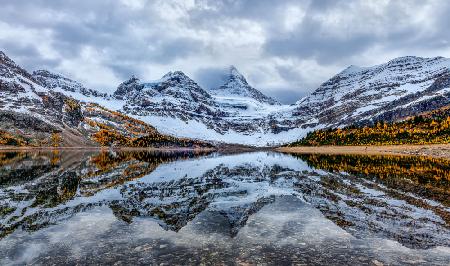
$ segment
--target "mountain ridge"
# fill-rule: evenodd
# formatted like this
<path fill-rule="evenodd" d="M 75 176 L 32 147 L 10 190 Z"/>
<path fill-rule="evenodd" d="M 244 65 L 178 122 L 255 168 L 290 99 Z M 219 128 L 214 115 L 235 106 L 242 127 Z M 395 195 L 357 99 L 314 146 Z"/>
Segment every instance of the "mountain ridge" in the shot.
<path fill-rule="evenodd" d="M 2 52 L 0 59 L 6 62 L 0 70 L 2 86 L 8 89 L 19 81 L 24 81 L 23 87 L 27 87 L 26 94 L 45 93 L 50 89 L 54 93 L 70 96 L 85 103 L 94 103 L 150 124 L 163 133 L 178 137 L 186 137 L 215 142 L 251 145 L 256 146 L 276 146 L 294 141 L 317 129 L 348 126 L 353 124 L 368 125 L 381 121 L 392 122 L 427 111 L 437 109 L 450 103 L 450 59 L 441 57 L 427 58 L 411 56 L 396 58 L 382 64 L 370 67 L 349 66 L 323 83 L 313 92 L 292 105 L 282 105 L 266 99 L 262 93 L 250 86 L 244 76 L 234 67 L 230 67 L 228 79 L 219 87 L 221 91 L 203 88 L 196 82 L 181 71 L 168 72 L 160 80 L 144 82 L 134 76 L 120 84 L 114 93 L 109 95 L 95 90 L 86 88 L 82 84 L 58 74 L 53 74 L 47 71 L 37 71 L 32 75 L 19 67 Z M 4 102 L 17 102 L 17 98 L 3 92 Z M 5 74 L 15 73 L 22 77 L 15 83 Z M 15 104 L 21 109 L 27 102 Z"/>
<path fill-rule="evenodd" d="M 154 146 L 191 147 L 195 146 L 210 147 L 210 145 L 199 141 L 194 141 L 187 139 L 179 139 L 161 134 L 153 127 L 141 121 L 98 105 L 95 101 L 104 103 L 111 99 L 108 95 L 86 88 L 79 83 L 58 74 L 53 74 L 47 71 L 37 71 L 31 74 L 16 64 L 2 52 L 0 58 L 0 145 L 33 146 L 51 146 L 55 147 L 66 146 L 138 146 L 143 147 Z"/>

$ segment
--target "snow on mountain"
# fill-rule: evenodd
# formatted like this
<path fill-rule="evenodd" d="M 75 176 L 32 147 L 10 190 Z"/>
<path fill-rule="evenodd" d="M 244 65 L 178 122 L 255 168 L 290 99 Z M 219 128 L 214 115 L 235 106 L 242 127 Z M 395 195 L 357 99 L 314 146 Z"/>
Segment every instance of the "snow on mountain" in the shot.
<path fill-rule="evenodd" d="M 119 109 L 122 105 L 106 94 L 87 88 L 77 82 L 71 80 L 60 75 L 40 70 L 31 74 L 17 65 L 8 57 L 0 51 L 0 133 L 3 141 L 7 139 L 21 145 L 46 146 L 54 145 L 63 146 L 93 146 L 98 145 L 95 141 L 94 134 L 102 131 L 108 130 L 130 139 L 148 136 L 155 136 L 164 137 L 152 127 L 140 121 L 119 113 L 107 109 L 100 104 L 112 106 Z M 52 140 L 53 134 L 58 134 L 60 139 L 57 144 Z M 3 135 L 8 137 L 3 139 Z"/>
<path fill-rule="evenodd" d="M 410 56 L 393 59 L 387 63 L 371 67 L 350 66 L 324 83 L 310 95 L 302 99 L 292 106 L 273 104 L 251 93 L 254 89 L 249 86 L 245 79 L 234 67 L 230 68 L 230 74 L 224 85 L 218 88 L 209 90 L 213 104 L 207 105 L 215 110 L 215 115 L 207 116 L 202 115 L 181 117 L 176 114 L 172 116 L 148 115 L 139 118 L 154 125 L 164 132 L 177 135 L 184 135 L 196 138 L 227 142 L 262 146 L 286 143 L 302 137 L 308 132 L 320 128 L 344 126 L 356 123 L 369 124 L 379 120 L 394 121 L 450 104 L 450 60 L 442 57 L 424 58 Z"/>
<path fill-rule="evenodd" d="M 168 134 L 212 141 L 263 146 L 278 143 L 277 137 L 283 138 L 288 135 L 277 135 L 276 128 L 276 122 L 271 116 L 276 112 L 283 110 L 283 106 L 261 102 L 261 98 L 255 98 L 248 94 L 239 94 L 235 91 L 227 95 L 219 96 L 205 90 L 181 71 L 167 73 L 159 80 L 148 82 L 142 82 L 135 77 L 122 83 L 114 93 L 113 99 L 123 101 L 122 106 L 118 110 L 153 125 L 162 132 Z M 288 139 L 293 140 L 298 138 L 298 132 L 296 132 Z M 246 87 L 239 91 L 248 91 Z M 241 76 L 240 81 L 244 80 L 247 85 L 245 79 Z"/>
<path fill-rule="evenodd" d="M 8 125 L 9 117 L 14 118 L 13 114 L 16 113 L 18 118 L 22 115 L 31 115 L 47 123 L 48 122 L 48 114 L 52 111 L 44 107 L 51 101 L 47 101 L 51 98 L 44 98 L 48 90 L 41 85 L 33 76 L 19 66 L 2 52 L 0 52 L 0 111 L 2 112 L 1 121 L 4 124 Z M 52 95 L 56 97 L 59 95 Z"/>
<path fill-rule="evenodd" d="M 211 96 L 194 81 L 180 71 L 170 72 L 163 76 L 161 80 L 145 83 L 141 83 L 138 78 L 133 77 L 120 85 L 114 94 L 115 98 L 123 100 L 124 102 L 123 110 L 131 114 L 143 116 L 146 115 L 152 115 L 175 116 L 186 117 L 202 115 L 209 116 L 213 115 L 218 111 Z"/>
<path fill-rule="evenodd" d="M 430 58 L 423 58 L 410 56 L 393 59 L 387 63 L 371 67 L 361 67 L 351 66 L 324 83 L 309 96 L 304 98 L 297 103 L 296 115 L 304 118 L 316 118 L 318 124 L 325 126 L 342 126 L 354 123 L 370 123 L 377 120 L 392 121 L 441 107 L 450 103 L 450 60 L 442 57 Z"/>
<path fill-rule="evenodd" d="M 46 70 L 38 70 L 33 72 L 32 76 L 41 84 L 47 88 L 52 90 L 70 94 L 74 94 L 75 97 L 80 96 L 75 94 L 80 94 L 87 97 L 106 97 L 109 95 L 106 93 L 102 93 L 98 91 L 84 87 L 81 83 L 75 81 L 56 73 L 52 73 Z"/>
<path fill-rule="evenodd" d="M 206 90 L 181 71 L 169 72 L 159 80 L 143 82 L 134 76 L 122 83 L 112 95 L 107 95 L 86 87 L 61 75 L 42 70 L 30 74 L 18 66 L 3 53 L 0 53 L 0 110 L 11 112 L 25 112 L 46 121 L 55 116 L 54 108 L 59 109 L 56 113 L 62 115 L 64 103 L 61 97 L 71 97 L 86 104 L 95 103 L 106 108 L 123 113 L 150 124 L 163 133 L 179 137 L 186 137 L 210 141 L 261 146 L 282 144 L 294 141 L 306 135 L 307 132 L 320 128 L 344 126 L 356 123 L 369 124 L 379 120 L 393 121 L 442 107 L 450 103 L 450 59 L 442 58 L 401 57 L 380 65 L 369 67 L 350 66 L 324 83 L 310 95 L 300 100 L 295 105 L 281 105 L 250 86 L 243 75 L 231 66 L 225 83 L 218 88 Z"/>
<path fill-rule="evenodd" d="M 258 101 L 258 102 L 273 105 L 280 105 L 280 103 L 273 99 L 265 95 L 248 84 L 247 80 L 245 78 L 234 66 L 230 66 L 226 81 L 221 87 L 209 89 L 213 95 L 218 96 L 222 98 L 249 98 Z"/>

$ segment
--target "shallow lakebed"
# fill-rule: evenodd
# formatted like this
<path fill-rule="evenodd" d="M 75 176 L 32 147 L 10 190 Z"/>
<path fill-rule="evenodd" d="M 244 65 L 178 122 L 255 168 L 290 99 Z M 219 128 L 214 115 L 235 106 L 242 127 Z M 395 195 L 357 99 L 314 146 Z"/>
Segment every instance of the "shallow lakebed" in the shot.
<path fill-rule="evenodd" d="M 0 152 L 0 264 L 124 264 L 295 264 L 340 265 L 380 264 L 446 265 L 450 264 L 450 161 L 436 158 L 403 156 L 325 155 L 312 154 L 292 155 L 273 152 L 262 152 L 231 154 L 179 152 L 131 151 L 40 151 L 30 152 Z"/>

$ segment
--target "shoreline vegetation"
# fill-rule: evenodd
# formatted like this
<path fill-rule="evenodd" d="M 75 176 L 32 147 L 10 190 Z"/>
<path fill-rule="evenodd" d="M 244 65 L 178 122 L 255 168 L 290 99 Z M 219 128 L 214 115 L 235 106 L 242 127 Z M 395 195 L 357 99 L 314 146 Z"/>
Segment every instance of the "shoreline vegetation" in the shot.
<path fill-rule="evenodd" d="M 341 128 L 333 128 L 321 129 L 310 132 L 303 138 L 287 145 L 287 147 L 306 146 L 370 146 L 393 145 L 414 145 L 445 144 L 450 143 L 450 105 L 439 109 L 408 118 L 406 120 L 390 123 L 379 121 L 370 126 L 354 125 Z"/>

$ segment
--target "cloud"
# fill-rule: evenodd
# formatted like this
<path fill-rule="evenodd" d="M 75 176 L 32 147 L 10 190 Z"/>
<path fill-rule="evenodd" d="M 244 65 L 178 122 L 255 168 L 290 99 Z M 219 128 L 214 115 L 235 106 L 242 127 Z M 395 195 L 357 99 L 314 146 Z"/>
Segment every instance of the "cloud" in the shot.
<path fill-rule="evenodd" d="M 224 84 L 228 76 L 228 68 L 222 67 L 223 68 L 214 67 L 212 68 L 201 68 L 197 70 L 194 76 L 196 81 L 200 84 L 199 85 L 205 88 L 217 88 Z"/>
<path fill-rule="evenodd" d="M 278 1 L 260 0 L 97 0 L 36 1 L 17 0 L 3 2 L 0 11 L 0 48 L 20 64 L 30 70 L 46 68 L 80 80 L 89 86 L 113 91 L 119 82 L 134 74 L 145 80 L 156 79 L 168 71 L 181 70 L 195 78 L 205 87 L 216 86 L 220 77 L 219 70 L 230 65 L 236 65 L 252 85 L 266 93 L 295 102 L 295 98 L 310 92 L 331 76 L 349 65 L 372 65 L 382 63 L 394 57 L 407 55 L 428 56 L 450 56 L 450 36 L 449 19 L 450 2 L 435 0 L 422 1 L 366 0 L 282 0 Z"/>

